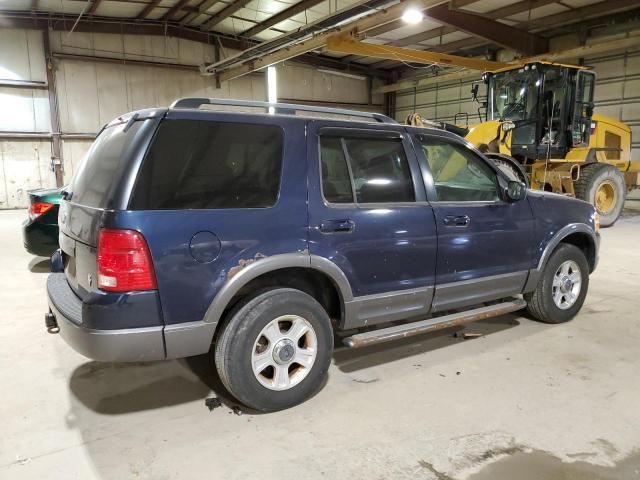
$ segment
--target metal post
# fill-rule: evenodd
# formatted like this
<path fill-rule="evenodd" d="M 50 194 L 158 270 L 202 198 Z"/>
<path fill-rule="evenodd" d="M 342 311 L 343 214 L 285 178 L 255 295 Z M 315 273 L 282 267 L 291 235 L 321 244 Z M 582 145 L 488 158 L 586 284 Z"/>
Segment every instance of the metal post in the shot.
<path fill-rule="evenodd" d="M 52 151 L 51 162 L 52 168 L 55 174 L 56 182 L 56 187 L 62 187 L 64 182 L 63 177 L 63 162 L 62 145 L 60 127 L 60 121 L 56 89 L 54 65 L 49 40 L 49 32 L 46 28 L 42 30 L 45 60 L 45 64 L 47 79 L 49 104 L 50 110 L 51 134 L 51 147 Z"/>

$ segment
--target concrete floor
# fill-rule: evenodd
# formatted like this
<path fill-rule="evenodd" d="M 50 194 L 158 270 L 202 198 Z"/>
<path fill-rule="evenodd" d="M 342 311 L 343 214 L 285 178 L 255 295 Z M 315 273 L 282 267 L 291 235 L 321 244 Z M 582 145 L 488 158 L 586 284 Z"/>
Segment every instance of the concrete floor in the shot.
<path fill-rule="evenodd" d="M 582 312 L 572 323 L 556 326 L 537 323 L 516 314 L 468 326 L 465 331 L 485 334 L 473 341 L 454 338 L 451 331 L 361 351 L 337 350 L 328 382 L 319 394 L 301 406 L 272 415 L 234 414 L 229 403 L 209 412 L 204 401 L 216 387 L 212 359 L 207 356 L 187 360 L 140 364 L 99 364 L 82 357 L 44 329 L 46 261 L 29 256 L 22 248 L 19 225 L 26 214 L 20 210 L 0 212 L 0 243 L 3 271 L 0 281 L 0 383 L 3 394 L 0 404 L 0 479 L 224 478 L 331 479 L 349 478 L 386 479 L 587 479 L 640 478 L 640 275 L 640 212 L 629 211 L 615 227 L 604 231 L 600 267 L 591 279 L 591 288 Z"/>

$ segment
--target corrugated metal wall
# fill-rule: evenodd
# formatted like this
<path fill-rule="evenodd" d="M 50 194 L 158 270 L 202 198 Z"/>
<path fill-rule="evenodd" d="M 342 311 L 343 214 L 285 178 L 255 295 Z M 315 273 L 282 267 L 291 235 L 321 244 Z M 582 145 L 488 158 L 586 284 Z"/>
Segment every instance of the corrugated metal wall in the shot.
<path fill-rule="evenodd" d="M 60 129 L 63 134 L 62 149 L 65 182 L 69 182 L 92 141 L 88 139 L 71 139 L 70 135 L 95 134 L 104 124 L 120 114 L 137 109 L 158 106 L 166 106 L 178 97 L 193 96 L 266 100 L 265 76 L 261 74 L 249 75 L 224 83 L 218 89 L 213 78 L 202 76 L 197 67 L 214 61 L 214 46 L 175 38 L 105 34 L 49 32 L 51 49 L 53 53 L 60 120 Z M 6 81 L 40 83 L 34 88 L 0 86 L 0 137 L 10 132 L 49 134 L 51 130 L 42 32 L 33 30 L 0 29 L 0 84 Z M 33 139 L 0 138 L 0 208 L 26 207 L 28 189 L 55 185 L 55 177 L 51 167 L 51 144 L 46 138 Z M 310 67 L 288 62 L 278 68 L 278 94 L 280 98 L 313 102 L 343 103 L 351 105 L 370 104 L 367 79 L 351 78 L 320 72 Z M 91 57 L 111 57 L 111 61 L 96 60 Z M 222 56 L 230 55 L 235 52 L 222 50 Z"/>
<path fill-rule="evenodd" d="M 598 76 L 595 93 L 596 112 L 626 122 L 632 128 L 632 159 L 640 158 L 640 52 L 629 52 L 585 59 L 585 65 L 592 67 Z M 453 122 L 457 113 L 469 114 L 469 124 L 477 123 L 479 119 L 477 112 L 478 104 L 472 101 L 470 92 L 473 81 L 466 81 L 453 83 L 434 85 L 414 91 L 409 90 L 397 93 L 395 118 L 403 123 L 407 116 L 415 110 L 425 118 Z M 577 47 L 579 41 L 572 36 L 565 36 L 552 43 L 552 50 Z M 480 101 L 485 101 L 486 89 L 481 81 L 479 92 Z M 466 115 L 458 115 L 457 123 L 464 126 Z"/>

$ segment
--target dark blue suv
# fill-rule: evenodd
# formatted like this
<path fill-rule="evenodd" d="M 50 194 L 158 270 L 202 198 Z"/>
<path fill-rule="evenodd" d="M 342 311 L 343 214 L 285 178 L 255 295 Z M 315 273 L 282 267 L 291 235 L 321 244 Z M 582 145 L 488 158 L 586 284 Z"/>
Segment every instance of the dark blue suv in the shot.
<path fill-rule="evenodd" d="M 101 131 L 60 206 L 60 251 L 52 258 L 53 271 L 47 282 L 50 309 L 45 318 L 50 331 L 57 331 L 78 352 L 100 361 L 141 361 L 193 356 L 215 349 L 215 363 L 224 384 L 238 400 L 255 409 L 269 411 L 288 407 L 307 399 L 321 386 L 331 360 L 335 332 L 348 347 L 358 347 L 494 316 L 526 307 L 533 317 L 554 324 L 572 319 L 583 305 L 591 272 L 596 268 L 599 239 L 597 214 L 588 203 L 558 195 L 527 191 L 523 184 L 511 180 L 464 140 L 446 131 L 405 126 L 377 114 L 295 105 L 194 98 L 178 100 L 168 109 L 141 110 L 115 119 Z"/>

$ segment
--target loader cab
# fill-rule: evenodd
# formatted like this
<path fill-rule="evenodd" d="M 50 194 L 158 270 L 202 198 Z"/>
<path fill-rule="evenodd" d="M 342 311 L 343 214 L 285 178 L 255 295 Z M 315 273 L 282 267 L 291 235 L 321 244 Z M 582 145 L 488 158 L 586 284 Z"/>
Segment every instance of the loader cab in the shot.
<path fill-rule="evenodd" d="M 595 81 L 595 74 L 580 67 L 539 62 L 485 74 L 484 79 L 487 84 L 487 120 L 497 120 L 502 122 L 501 141 L 510 143 L 511 156 L 522 159 L 564 158 L 571 148 L 588 145 L 593 111 L 593 93 Z"/>

